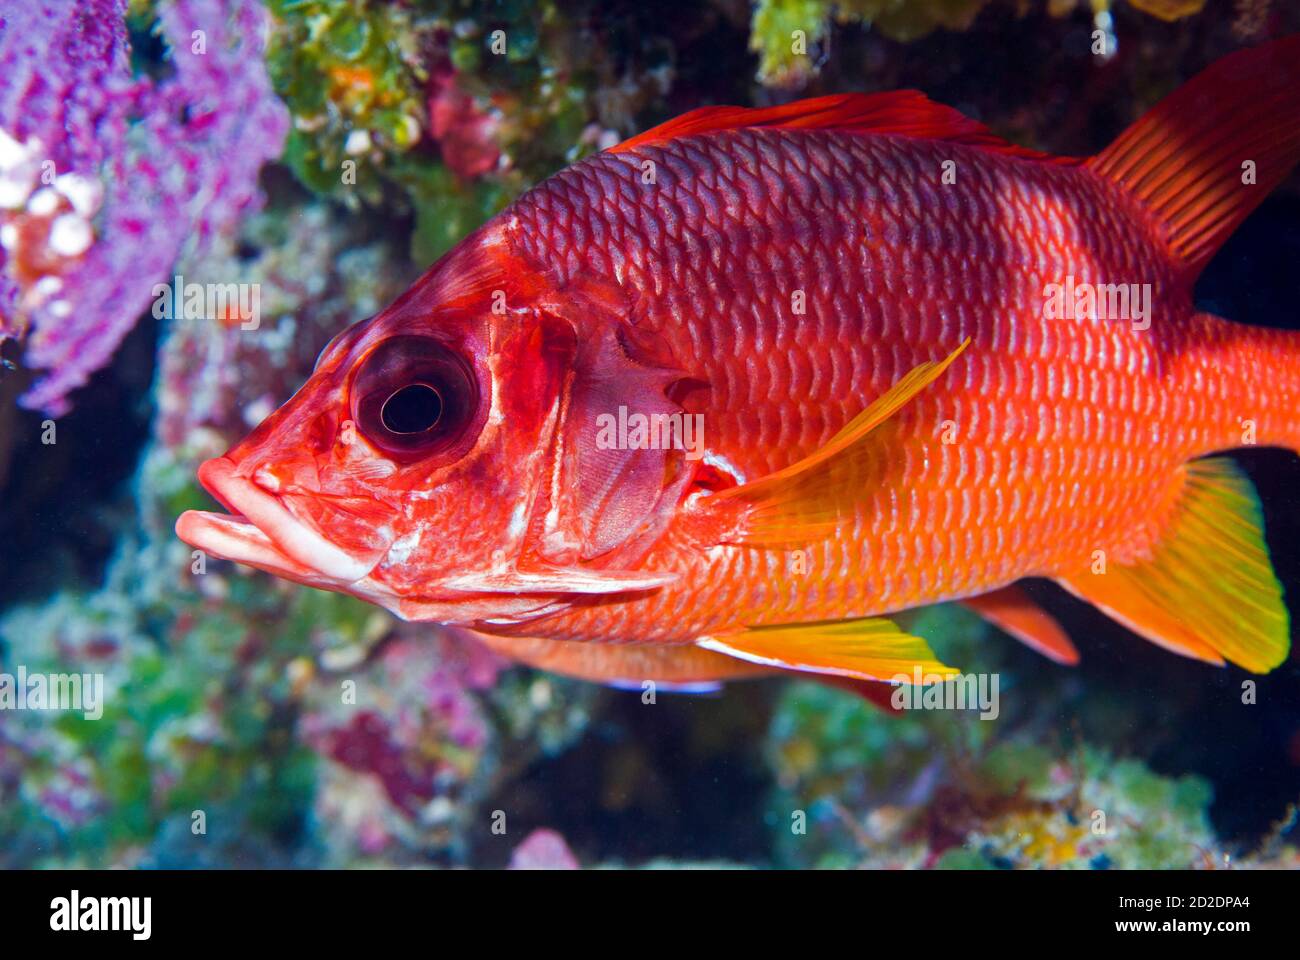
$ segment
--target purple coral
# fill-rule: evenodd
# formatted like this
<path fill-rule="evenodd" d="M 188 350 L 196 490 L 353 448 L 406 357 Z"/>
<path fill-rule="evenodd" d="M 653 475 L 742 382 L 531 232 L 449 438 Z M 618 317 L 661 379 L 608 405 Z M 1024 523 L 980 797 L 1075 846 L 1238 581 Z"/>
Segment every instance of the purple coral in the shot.
<path fill-rule="evenodd" d="M 531 832 L 512 853 L 508 869 L 515 870 L 576 870 L 581 866 L 561 834 L 546 828 L 538 828 Z"/>
<path fill-rule="evenodd" d="M 67 394 L 105 364 L 190 242 L 200 248 L 262 202 L 256 183 L 261 165 L 280 156 L 288 129 L 288 112 L 273 94 L 263 61 L 266 15 L 258 0 L 166 0 L 158 5 L 159 31 L 170 48 L 170 75 L 158 82 L 131 75 L 125 0 L 0 0 L 0 269 L 0 340 L 26 335 L 25 365 L 48 373 L 21 398 L 24 405 L 57 414 L 67 409 Z"/>

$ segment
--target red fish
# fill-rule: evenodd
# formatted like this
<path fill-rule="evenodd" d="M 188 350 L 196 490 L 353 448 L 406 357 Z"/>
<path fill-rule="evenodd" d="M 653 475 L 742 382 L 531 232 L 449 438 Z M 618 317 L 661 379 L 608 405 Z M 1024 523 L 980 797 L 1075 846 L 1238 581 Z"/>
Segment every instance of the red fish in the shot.
<path fill-rule="evenodd" d="M 191 545 L 314 587 L 349 592 L 410 619 L 466 626 L 499 651 L 548 669 L 604 681 L 698 684 L 789 669 L 858 682 L 945 671 L 925 643 L 884 617 L 914 607 L 957 599 L 1061 663 L 1079 656 L 1062 630 L 1014 585 L 1024 577 L 1050 577 L 1148 639 L 1186 656 L 1268 672 L 1288 655 L 1288 614 L 1263 541 L 1260 510 L 1249 480 L 1220 452 L 1252 442 L 1300 450 L 1300 337 L 1242 326 L 1196 311 L 1192 283 L 1217 248 L 1300 157 L 1300 37 L 1229 55 L 1173 94 L 1094 158 L 1057 158 L 1017 147 L 916 92 L 833 96 L 762 110 L 706 107 L 556 173 L 462 242 L 387 310 L 342 332 L 323 352 L 310 379 L 280 410 L 198 475 L 231 514 L 185 512 L 176 532 Z"/>

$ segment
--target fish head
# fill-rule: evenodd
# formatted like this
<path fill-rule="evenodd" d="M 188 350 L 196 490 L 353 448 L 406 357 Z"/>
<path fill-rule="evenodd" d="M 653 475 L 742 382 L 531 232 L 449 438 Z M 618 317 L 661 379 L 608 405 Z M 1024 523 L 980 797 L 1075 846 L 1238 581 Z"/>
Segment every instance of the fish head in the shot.
<path fill-rule="evenodd" d="M 592 557 L 572 491 L 580 452 L 591 440 L 567 421 L 582 348 L 571 305 L 552 303 L 523 270 L 506 269 L 490 236 L 473 238 L 447 256 L 388 309 L 347 329 L 326 346 L 308 380 L 287 402 L 223 455 L 201 464 L 198 479 L 229 512 L 187 511 L 177 521 L 178 537 L 201 550 L 307 585 L 352 594 L 385 607 L 406 619 L 461 623 L 517 618 L 555 609 L 583 593 L 615 591 L 610 578 L 581 566 Z M 599 552 L 608 552 L 609 530 L 626 528 L 616 508 L 605 522 Z M 606 471 L 587 494 L 609 500 L 613 479 Z M 653 486 L 664 476 L 657 461 L 646 475 Z"/>

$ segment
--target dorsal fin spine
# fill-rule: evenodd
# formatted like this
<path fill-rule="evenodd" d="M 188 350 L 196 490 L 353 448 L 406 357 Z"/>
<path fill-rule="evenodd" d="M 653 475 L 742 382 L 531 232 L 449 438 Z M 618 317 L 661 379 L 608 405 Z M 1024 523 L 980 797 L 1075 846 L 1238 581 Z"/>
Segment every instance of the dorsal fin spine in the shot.
<path fill-rule="evenodd" d="M 747 108 L 728 106 L 707 107 L 689 112 L 612 147 L 608 152 L 618 153 L 652 145 L 660 145 L 679 138 L 747 128 L 834 130 L 863 134 L 885 134 L 958 143 L 1009 156 L 1066 165 L 1079 165 L 1083 160 L 1040 153 L 1002 140 L 983 125 L 952 108 L 934 102 L 917 90 L 871 94 L 842 94 L 797 101 L 777 107 Z"/>

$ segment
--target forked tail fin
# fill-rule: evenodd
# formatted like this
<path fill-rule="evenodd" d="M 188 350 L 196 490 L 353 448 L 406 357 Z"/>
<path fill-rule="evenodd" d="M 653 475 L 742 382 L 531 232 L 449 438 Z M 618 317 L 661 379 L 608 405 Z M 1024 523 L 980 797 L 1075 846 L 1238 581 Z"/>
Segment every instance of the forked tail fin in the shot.
<path fill-rule="evenodd" d="M 1225 56 L 1165 98 L 1087 164 L 1099 174 L 1119 182 L 1138 197 L 1159 222 L 1172 252 L 1197 274 L 1236 228 L 1300 161 L 1300 34 Z"/>

